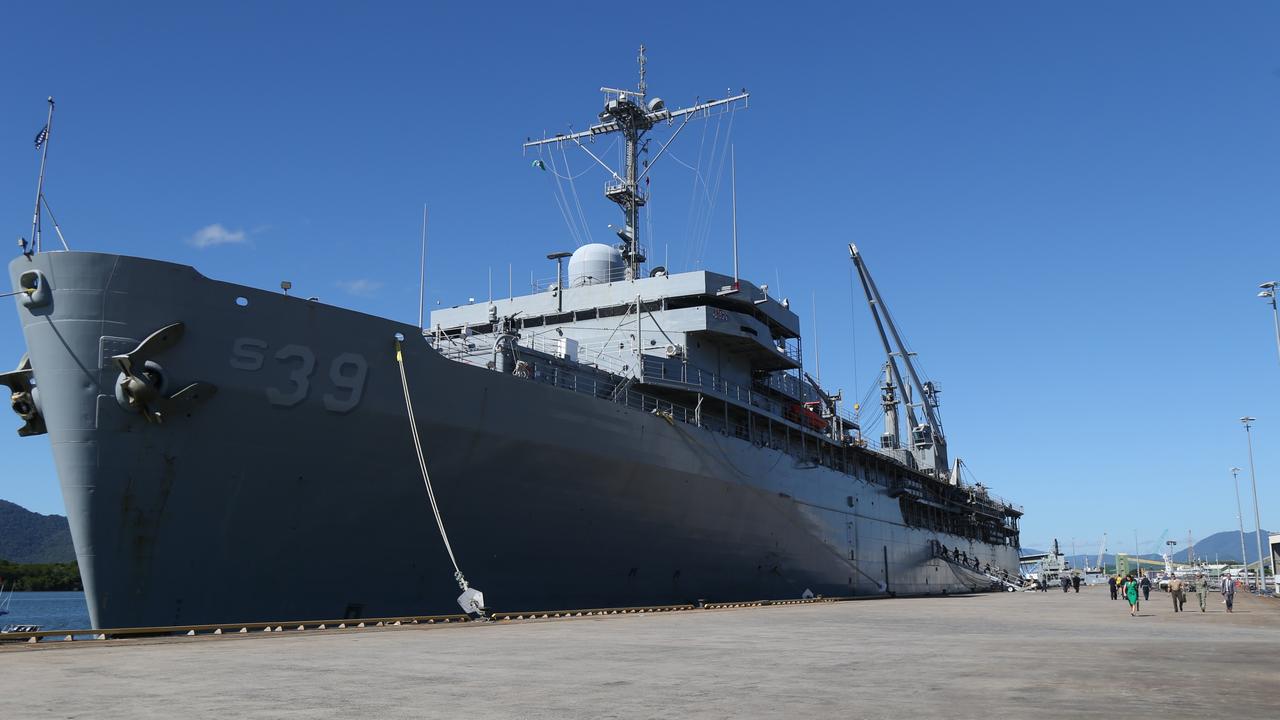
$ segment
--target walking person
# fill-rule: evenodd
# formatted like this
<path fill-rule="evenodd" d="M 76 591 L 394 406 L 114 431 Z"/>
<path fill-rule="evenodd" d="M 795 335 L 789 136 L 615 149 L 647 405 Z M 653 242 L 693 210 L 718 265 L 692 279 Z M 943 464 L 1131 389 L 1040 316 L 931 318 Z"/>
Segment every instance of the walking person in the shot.
<path fill-rule="evenodd" d="M 1207 580 L 1202 573 L 1196 576 L 1194 583 L 1194 590 L 1197 596 L 1201 612 L 1205 612 L 1209 588 Z"/>
<path fill-rule="evenodd" d="M 1139 605 L 1139 586 L 1132 576 L 1127 576 L 1122 586 L 1122 589 L 1130 606 L 1130 616 L 1136 616 Z"/>
<path fill-rule="evenodd" d="M 1081 582 L 1079 575 L 1073 575 L 1071 578 L 1071 584 L 1074 590 L 1074 592 L 1078 594 Z"/>
<path fill-rule="evenodd" d="M 1233 612 L 1233 606 L 1235 590 L 1235 583 L 1230 573 L 1225 573 L 1222 578 L 1220 590 L 1223 596 L 1228 614 Z"/>
<path fill-rule="evenodd" d="M 1168 582 L 1168 587 L 1174 606 L 1174 612 L 1181 612 L 1182 607 L 1182 581 L 1175 576 Z"/>
<path fill-rule="evenodd" d="M 1143 600 L 1149 600 L 1149 595 L 1151 588 L 1151 583 L 1149 578 L 1145 575 L 1143 575 L 1140 581 L 1140 585 L 1143 596 Z"/>
<path fill-rule="evenodd" d="M 1110 594 L 1110 598 L 1114 600 L 1118 599 L 1118 589 L 1117 578 L 1113 576 L 1108 576 L 1108 586 Z"/>
<path fill-rule="evenodd" d="M 1061 587 L 1063 592 L 1066 593 L 1069 591 L 1070 581 L 1068 577 L 1064 576 L 1060 578 Z"/>

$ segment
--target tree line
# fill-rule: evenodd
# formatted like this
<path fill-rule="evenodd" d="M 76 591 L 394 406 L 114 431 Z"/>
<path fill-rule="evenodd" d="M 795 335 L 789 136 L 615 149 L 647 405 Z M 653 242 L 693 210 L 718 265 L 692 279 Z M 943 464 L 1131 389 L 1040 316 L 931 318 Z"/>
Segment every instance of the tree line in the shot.
<path fill-rule="evenodd" d="M 6 590 L 29 591 L 82 591 L 83 587 L 77 563 L 40 563 L 22 564 L 0 559 L 0 577 Z"/>

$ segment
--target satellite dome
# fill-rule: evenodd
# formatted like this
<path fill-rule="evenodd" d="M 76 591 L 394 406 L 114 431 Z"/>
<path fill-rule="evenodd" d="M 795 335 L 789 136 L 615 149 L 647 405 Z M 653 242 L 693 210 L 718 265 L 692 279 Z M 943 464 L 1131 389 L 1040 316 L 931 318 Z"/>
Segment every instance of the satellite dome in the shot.
<path fill-rule="evenodd" d="M 611 282 L 624 279 L 626 267 L 621 254 L 616 248 L 604 244 L 592 243 L 578 248 L 571 256 L 568 265 L 568 286 L 574 287 Z"/>

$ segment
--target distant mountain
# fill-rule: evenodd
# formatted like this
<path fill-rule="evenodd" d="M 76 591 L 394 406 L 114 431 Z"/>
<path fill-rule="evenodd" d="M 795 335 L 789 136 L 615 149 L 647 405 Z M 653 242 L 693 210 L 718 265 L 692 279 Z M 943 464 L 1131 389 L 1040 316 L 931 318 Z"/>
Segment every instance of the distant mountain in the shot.
<path fill-rule="evenodd" d="M 61 515 L 45 515 L 33 512 L 11 502 L 0 500 L 0 559 L 18 563 L 67 563 L 76 560 L 67 518 Z"/>
<path fill-rule="evenodd" d="M 1240 534 L 1238 530 L 1215 533 L 1195 541 L 1194 552 L 1196 559 L 1212 562 L 1233 561 L 1240 564 Z M 1068 560 L 1073 568 L 1081 568 L 1094 565 L 1098 559 L 1096 554 L 1068 555 Z M 1258 555 L 1254 532 L 1246 532 L 1244 538 L 1249 563 L 1257 562 Z M 1270 531 L 1264 529 L 1261 533 L 1263 557 L 1267 556 Z M 1188 551 L 1184 548 L 1173 555 L 1174 562 L 1188 562 Z M 1103 565 L 1115 566 L 1115 553 L 1103 553 Z M 1147 553 L 1138 556 L 1143 559 L 1154 560 L 1163 560 L 1159 554 Z M 1022 552 L 1027 555 L 1045 551 L 1037 551 L 1024 548 Z"/>
<path fill-rule="evenodd" d="M 1240 530 L 1233 530 L 1216 533 L 1195 541 L 1194 554 L 1197 559 L 1205 559 L 1211 562 L 1215 559 L 1240 561 Z M 1258 562 L 1257 544 L 1255 538 L 1257 533 L 1246 531 L 1244 537 L 1246 554 L 1250 563 Z M 1263 529 L 1261 533 L 1262 553 L 1265 558 L 1268 552 L 1270 531 Z M 1187 562 L 1187 548 L 1173 554 L 1174 561 Z"/>

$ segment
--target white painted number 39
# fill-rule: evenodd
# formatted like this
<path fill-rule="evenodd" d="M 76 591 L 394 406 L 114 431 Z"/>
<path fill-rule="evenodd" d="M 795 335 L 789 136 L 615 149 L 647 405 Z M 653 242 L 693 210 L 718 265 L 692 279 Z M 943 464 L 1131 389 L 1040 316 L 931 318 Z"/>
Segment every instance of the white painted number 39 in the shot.
<path fill-rule="evenodd" d="M 266 399 L 273 405 L 284 407 L 296 406 L 308 397 L 317 362 L 315 354 L 308 346 L 289 344 L 278 349 L 272 356 L 274 361 L 286 369 L 286 379 L 280 387 L 266 388 Z M 336 356 L 329 365 L 328 380 L 331 388 L 323 394 L 323 403 L 326 410 L 337 413 L 345 413 L 355 408 L 361 400 L 368 369 L 367 362 L 362 355 L 348 352 Z M 269 343 L 255 338 L 242 337 L 234 339 L 230 363 L 233 368 L 246 371 L 258 371 L 264 367 Z"/>

